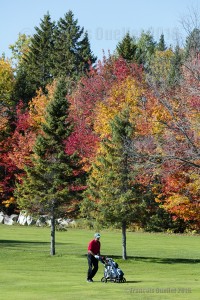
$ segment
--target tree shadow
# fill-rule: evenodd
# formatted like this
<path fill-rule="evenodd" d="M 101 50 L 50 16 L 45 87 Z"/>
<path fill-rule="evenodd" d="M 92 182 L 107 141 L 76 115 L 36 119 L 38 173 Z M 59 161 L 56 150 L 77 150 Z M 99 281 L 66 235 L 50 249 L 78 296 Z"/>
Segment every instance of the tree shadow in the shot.
<path fill-rule="evenodd" d="M 134 256 L 128 256 L 128 260 L 129 259 L 137 261 L 140 261 L 152 263 L 170 264 L 196 264 L 200 263 L 200 259 L 195 259 L 177 258 L 170 258 L 152 257 Z M 116 256 L 114 255 L 110 256 L 107 257 L 111 257 L 114 259 L 118 259 L 122 260 L 122 257 L 120 256 Z"/>
<path fill-rule="evenodd" d="M 12 240 L 0 240 L 0 247 L 15 247 L 19 246 L 21 247 L 22 245 L 26 246 L 24 245 L 29 245 L 44 246 L 49 245 L 50 242 L 36 241 L 28 241 Z M 56 243 L 56 245 L 60 245 L 64 243 Z"/>
<path fill-rule="evenodd" d="M 48 242 L 31 241 L 27 241 L 13 240 L 0 240 L 0 244 L 12 244 L 10 245 L 15 244 L 40 244 L 42 243 L 47 244 Z"/>
<path fill-rule="evenodd" d="M 133 283 L 138 284 L 136 283 L 141 283 L 143 281 L 132 281 L 134 280 L 130 281 L 132 280 L 128 280 L 125 282 L 123 283 Z"/>
<path fill-rule="evenodd" d="M 134 283 L 135 284 L 143 282 L 143 281 L 129 280 L 128 280 L 124 282 L 117 283 L 113 281 L 111 281 L 108 279 L 109 280 L 105 283 L 119 284 L 124 284 L 122 285 L 127 284 Z M 101 279 L 100 281 L 97 282 L 102 283 Z"/>

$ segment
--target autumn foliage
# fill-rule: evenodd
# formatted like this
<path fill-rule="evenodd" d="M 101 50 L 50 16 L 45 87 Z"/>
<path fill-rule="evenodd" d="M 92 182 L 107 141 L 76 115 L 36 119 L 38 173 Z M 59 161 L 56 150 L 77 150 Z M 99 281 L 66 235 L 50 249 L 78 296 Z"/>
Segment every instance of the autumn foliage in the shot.
<path fill-rule="evenodd" d="M 68 94 L 68 99 L 70 103 L 70 112 L 69 117 L 73 124 L 73 132 L 66 142 L 65 153 L 69 155 L 76 150 L 81 158 L 83 169 L 89 173 L 92 163 L 99 154 L 101 141 L 111 135 L 110 123 L 118 114 L 126 109 L 129 109 L 129 121 L 133 128 L 131 147 L 131 157 L 136 175 L 133 184 L 142 184 L 144 195 L 151 184 L 155 203 L 170 214 L 174 220 L 181 219 L 191 228 L 199 230 L 200 226 L 200 145 L 200 111 L 199 82 L 187 68 L 182 68 L 182 83 L 175 88 L 155 89 L 160 83 L 156 82 L 158 85 L 151 85 L 148 77 L 142 66 L 119 57 L 118 58 L 109 56 L 98 63 L 96 67 L 92 67 L 77 83 L 72 84 L 72 90 Z M 36 96 L 30 100 L 28 107 L 24 107 L 22 101 L 16 106 L 14 128 L 7 137 L 2 137 L 1 146 L 1 180 L 0 184 L 1 202 L 11 199 L 14 186 L 14 180 L 23 174 L 25 165 L 30 165 L 30 158 L 37 135 L 40 133 L 47 104 L 51 99 L 51 95 L 54 88 L 54 83 L 47 88 L 49 93 L 45 94 L 39 89 Z M 167 81 L 167 75 L 170 71 L 170 60 L 172 56 L 172 51 L 168 49 L 166 53 L 157 52 L 151 67 L 154 71 L 155 79 L 159 78 L 160 74 L 163 74 L 163 80 Z M 0 125 L 6 127 L 9 120 L 5 117 Z M 3 114 L 5 107 L 1 107 L 1 119 Z M 159 184 L 155 183 L 155 178 L 159 178 Z M 160 64 L 164 58 L 163 69 Z"/>

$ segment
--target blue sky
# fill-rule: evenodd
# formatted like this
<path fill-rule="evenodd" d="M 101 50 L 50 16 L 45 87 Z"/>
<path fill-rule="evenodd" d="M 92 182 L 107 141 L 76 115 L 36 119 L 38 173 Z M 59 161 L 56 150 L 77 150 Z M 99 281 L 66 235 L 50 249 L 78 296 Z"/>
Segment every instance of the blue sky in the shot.
<path fill-rule="evenodd" d="M 52 21 L 56 21 L 71 9 L 73 11 L 75 19 L 78 19 L 78 24 L 88 31 L 90 40 L 91 48 L 94 54 L 101 60 L 104 49 L 106 56 L 110 50 L 112 54 L 118 42 L 122 40 L 123 36 L 128 32 L 136 37 L 140 36 L 142 30 L 146 31 L 151 30 L 155 40 L 159 40 L 161 33 L 165 34 L 165 40 L 168 45 L 176 43 L 177 36 L 185 37 L 185 33 L 180 21 L 184 16 L 188 15 L 192 8 L 198 9 L 198 0 L 98 0 L 7 0 L 0 0 L 0 54 L 5 53 L 7 58 L 10 56 L 9 45 L 16 42 L 19 33 L 34 34 L 34 26 L 39 26 L 41 20 L 48 11 L 51 15 Z"/>

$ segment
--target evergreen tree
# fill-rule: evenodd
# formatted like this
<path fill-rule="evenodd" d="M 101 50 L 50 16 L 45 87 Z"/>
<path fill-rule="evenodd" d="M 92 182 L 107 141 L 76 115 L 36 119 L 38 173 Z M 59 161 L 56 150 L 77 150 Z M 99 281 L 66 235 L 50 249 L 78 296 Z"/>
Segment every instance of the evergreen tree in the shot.
<path fill-rule="evenodd" d="M 75 21 L 72 11 L 67 12 L 63 18 L 60 18 L 56 25 L 52 20 L 48 12 L 41 21 L 41 22 L 39 27 L 35 27 L 36 32 L 31 38 L 29 48 L 26 54 L 24 52 L 22 59 L 19 59 L 19 65 L 17 69 L 15 89 L 15 96 L 17 100 L 21 99 L 28 103 L 35 95 L 38 88 L 42 88 L 43 92 L 46 93 L 46 86 L 56 78 L 63 76 L 71 78 L 71 82 L 75 80 L 90 68 L 90 64 L 94 63 L 96 59 L 91 51 L 87 32 L 84 34 L 84 28 L 80 28 L 76 19 Z"/>
<path fill-rule="evenodd" d="M 175 47 L 174 56 L 172 58 L 171 62 L 171 66 L 169 74 L 169 85 L 172 87 L 177 87 L 180 83 L 182 76 L 182 72 L 181 70 L 183 62 L 183 55 L 179 46 L 178 45 Z"/>
<path fill-rule="evenodd" d="M 118 55 L 125 59 L 125 60 L 130 61 L 134 61 L 136 52 L 136 48 L 137 48 L 135 40 L 133 37 L 131 37 L 129 33 L 127 33 L 121 42 L 119 42 L 116 48 Z"/>
<path fill-rule="evenodd" d="M 53 58 L 54 46 L 53 37 L 53 33 L 55 25 L 51 20 L 49 13 L 47 13 L 44 17 L 39 27 L 35 27 L 36 33 L 32 36 L 28 52 L 24 55 L 17 72 L 16 81 L 15 91 L 16 96 L 28 102 L 35 94 L 37 89 L 42 88 L 43 92 L 46 92 L 46 85 L 52 82 Z"/>
<path fill-rule="evenodd" d="M 167 49 L 164 38 L 164 34 L 161 34 L 159 42 L 157 45 L 157 50 L 160 51 L 165 51 Z"/>
<path fill-rule="evenodd" d="M 126 110 L 120 115 L 115 117 L 115 118 L 111 123 L 112 133 L 110 139 L 105 139 L 102 143 L 102 153 L 97 158 L 93 166 L 88 182 L 88 188 L 85 194 L 85 199 L 81 206 L 82 214 L 86 217 L 92 217 L 103 223 L 120 225 L 122 229 L 122 247 L 123 251 L 122 255 L 123 259 L 127 259 L 126 242 L 126 229 L 128 224 L 136 219 L 137 211 L 137 203 L 140 197 L 135 188 L 133 182 L 134 179 L 130 151 L 130 145 L 133 128 L 129 121 L 129 114 Z"/>
<path fill-rule="evenodd" d="M 89 70 L 91 65 L 95 63 L 97 58 L 92 54 L 90 45 L 89 40 L 88 34 L 86 31 L 83 36 L 83 38 L 79 43 L 79 47 L 77 53 L 78 69 L 80 73 L 81 74 L 82 74 Z"/>
<path fill-rule="evenodd" d="M 77 202 L 79 201 L 81 187 L 79 185 L 82 178 L 78 157 L 75 153 L 71 154 L 66 154 L 65 147 L 65 143 L 71 134 L 73 129 L 72 124 L 67 120 L 68 115 L 69 105 L 66 96 L 66 85 L 64 80 L 60 80 L 57 85 L 53 100 L 49 104 L 46 112 L 45 121 L 42 127 L 44 133 L 37 137 L 33 158 L 33 165 L 25 167 L 26 175 L 23 179 L 22 183 L 18 183 L 16 189 L 15 194 L 20 208 L 25 209 L 31 213 L 42 214 L 48 214 L 51 220 L 51 255 L 55 255 L 55 221 L 56 217 L 60 217 L 68 212 L 75 213 L 77 208 Z"/>
<path fill-rule="evenodd" d="M 84 27 L 80 28 L 78 24 L 78 20 L 75 20 L 72 11 L 67 12 L 64 17 L 65 18 L 60 18 L 57 25 L 54 36 L 55 43 L 54 62 L 55 63 L 53 73 L 55 77 L 63 76 L 67 76 L 76 78 L 85 72 L 89 68 L 88 66 L 89 60 L 92 65 L 96 60 L 91 51 L 87 33 L 84 33 Z"/>
<path fill-rule="evenodd" d="M 151 58 L 155 51 L 156 47 L 156 43 L 153 38 L 152 34 L 149 32 L 142 32 L 142 33 L 138 41 L 137 41 L 136 60 L 138 63 L 143 65 L 145 69 L 148 69 Z"/>

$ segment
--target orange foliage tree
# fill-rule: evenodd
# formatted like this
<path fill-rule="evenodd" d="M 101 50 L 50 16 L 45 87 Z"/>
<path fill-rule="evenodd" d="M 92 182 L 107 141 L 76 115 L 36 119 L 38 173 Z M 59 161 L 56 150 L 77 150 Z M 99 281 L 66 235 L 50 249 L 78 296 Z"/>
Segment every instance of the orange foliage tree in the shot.
<path fill-rule="evenodd" d="M 199 132 L 200 124 L 200 99 L 198 95 L 199 86 L 199 82 L 194 72 L 188 66 L 183 68 L 182 72 L 183 80 L 182 85 L 170 92 L 166 90 L 159 93 L 157 89 L 153 109 L 152 118 L 150 118 L 152 126 L 152 131 L 156 145 L 156 151 L 153 157 L 160 161 L 159 168 L 156 170 L 161 177 L 162 187 L 162 191 L 158 196 L 157 201 L 161 203 L 166 210 L 173 214 L 175 219 L 179 218 L 185 221 L 189 227 L 196 229 L 200 229 L 200 191 L 199 187 L 200 177 L 200 153 L 199 149 L 200 143 L 200 136 Z M 199 62 L 194 65 L 197 68 Z"/>

